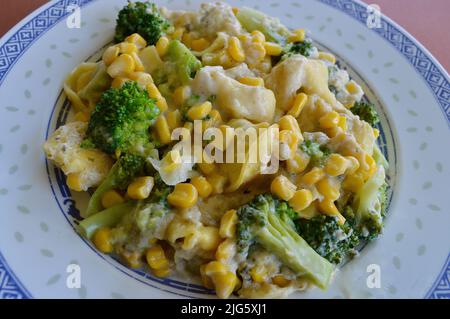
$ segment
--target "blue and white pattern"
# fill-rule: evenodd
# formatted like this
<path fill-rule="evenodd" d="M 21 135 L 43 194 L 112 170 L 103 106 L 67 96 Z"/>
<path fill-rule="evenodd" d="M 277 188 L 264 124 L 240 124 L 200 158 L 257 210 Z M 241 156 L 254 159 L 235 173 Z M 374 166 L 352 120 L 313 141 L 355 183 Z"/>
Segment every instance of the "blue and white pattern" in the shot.
<path fill-rule="evenodd" d="M 387 20 L 382 18 L 382 27 L 373 30 L 394 46 L 411 64 L 422 77 L 430 88 L 450 126 L 450 84 L 447 77 L 427 54 L 422 50 L 420 46 Z M 77 5 L 81 7 L 94 0 L 61 0 L 52 5 L 34 17 L 8 38 L 0 48 L 0 85 L 2 84 L 9 71 L 32 44 L 43 34 L 49 30 L 68 15 L 67 6 L 72 5 Z M 32 297 L 14 274 L 0 252 L 0 298 L 28 298 Z M 321 2 L 331 6 L 351 16 L 362 23 L 366 23 L 367 11 L 365 6 L 352 0 L 318 0 Z M 450 298 L 450 256 L 449 256 L 439 276 L 426 296 L 428 298 Z"/>
<path fill-rule="evenodd" d="M 441 272 L 438 278 L 428 293 L 427 292 L 426 298 L 433 299 L 450 299 L 450 254 L 447 259 L 446 263 Z"/>
<path fill-rule="evenodd" d="M 1 253 L 0 254 L 0 299 L 27 299 L 31 297 L 31 295 L 22 285 L 8 266 Z"/>

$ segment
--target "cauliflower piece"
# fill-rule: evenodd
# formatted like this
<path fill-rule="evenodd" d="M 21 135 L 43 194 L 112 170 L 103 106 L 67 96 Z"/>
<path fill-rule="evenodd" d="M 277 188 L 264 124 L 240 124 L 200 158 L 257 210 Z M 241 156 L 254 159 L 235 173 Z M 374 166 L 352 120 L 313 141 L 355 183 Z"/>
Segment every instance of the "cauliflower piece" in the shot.
<path fill-rule="evenodd" d="M 277 65 L 272 70 L 265 80 L 266 86 L 274 92 L 277 100 L 277 107 L 285 111 L 290 108 L 298 91 L 301 87 L 307 94 L 317 94 L 328 102 L 334 104 L 335 98 L 333 94 L 329 91 L 328 84 L 328 71 L 326 66 L 322 61 L 309 59 L 300 55 L 293 55 Z"/>
<path fill-rule="evenodd" d="M 44 150 L 48 159 L 52 161 L 67 175 L 76 174 L 78 178 L 78 186 L 73 190 L 80 191 L 85 191 L 89 188 L 98 186 L 106 176 L 113 164 L 113 160 L 106 154 L 96 149 L 84 149 L 79 146 L 82 141 L 88 124 L 84 122 L 72 122 L 58 128 L 48 139 L 44 145 Z"/>
<path fill-rule="evenodd" d="M 224 71 L 222 67 L 203 67 L 196 75 L 193 81 L 192 86 L 194 92 L 202 96 L 207 96 L 216 95 L 216 105 L 221 113 L 227 118 L 243 118 L 251 121 L 260 122 L 272 122 L 275 111 L 275 97 L 272 91 L 265 88 L 246 85 L 239 82 L 228 76 Z"/>

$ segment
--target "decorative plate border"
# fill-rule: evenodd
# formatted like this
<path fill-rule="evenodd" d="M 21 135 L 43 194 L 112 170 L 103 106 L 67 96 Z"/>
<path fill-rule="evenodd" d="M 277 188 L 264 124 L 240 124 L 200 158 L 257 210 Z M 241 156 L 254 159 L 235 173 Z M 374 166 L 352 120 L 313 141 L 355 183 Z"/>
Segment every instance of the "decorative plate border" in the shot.
<path fill-rule="evenodd" d="M 402 31 L 392 22 L 388 21 L 383 15 L 381 21 L 381 28 L 372 29 L 397 49 L 411 64 L 422 77 L 431 90 L 443 113 L 450 128 L 450 80 L 435 60 L 429 57 L 429 53 L 422 49 L 420 44 Z M 32 18 L 10 36 L 0 48 L 0 86 L 9 72 L 19 59 L 33 43 L 70 13 L 65 9 L 70 5 L 77 5 L 82 7 L 95 0 L 60 0 Z M 20 282 L 8 265 L 0 251 L 0 298 L 31 298 L 32 296 Z M 347 14 L 360 22 L 365 24 L 368 15 L 366 6 L 354 0 L 317 0 Z M 430 298 L 450 298 L 450 254 L 437 279 L 425 297 Z"/>

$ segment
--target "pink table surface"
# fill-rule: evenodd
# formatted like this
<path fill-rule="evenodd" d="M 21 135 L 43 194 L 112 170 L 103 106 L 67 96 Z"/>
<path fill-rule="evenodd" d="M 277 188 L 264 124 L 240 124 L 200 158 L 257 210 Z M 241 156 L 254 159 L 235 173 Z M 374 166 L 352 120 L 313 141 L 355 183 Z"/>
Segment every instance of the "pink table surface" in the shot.
<path fill-rule="evenodd" d="M 450 68 L 450 0 L 362 0 L 368 4 L 377 4 L 380 8 L 381 12 L 396 22 L 412 35 L 430 51 L 448 72 Z"/>
<path fill-rule="evenodd" d="M 362 0 L 369 4 L 378 4 L 382 12 L 399 24 L 416 38 L 437 58 L 447 71 L 450 70 L 450 36 L 450 0 Z M 8 12 L 8 14 L 4 14 L 0 20 L 0 37 L 25 16 L 39 6 L 46 2 L 46 0 L 1 0 L 2 12 Z M 214 0 L 204 0 L 205 2 Z"/>

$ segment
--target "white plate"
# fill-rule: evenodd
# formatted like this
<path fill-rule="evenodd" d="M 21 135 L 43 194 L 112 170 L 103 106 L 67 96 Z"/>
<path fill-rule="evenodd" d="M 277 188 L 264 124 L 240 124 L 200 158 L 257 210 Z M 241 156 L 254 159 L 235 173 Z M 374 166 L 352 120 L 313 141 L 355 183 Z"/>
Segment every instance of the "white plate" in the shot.
<path fill-rule="evenodd" d="M 201 287 L 178 279 L 158 279 L 142 272 L 130 270 L 110 258 L 101 255 L 75 232 L 72 226 L 76 220 L 77 210 L 61 175 L 43 158 L 42 145 L 48 133 L 65 120 L 66 108 L 61 91 L 62 82 L 67 73 L 79 63 L 86 60 L 111 40 L 117 11 L 126 2 L 119 0 L 63 0 L 50 2 L 27 17 L 0 40 L 0 298 L 56 298 L 116 298 L 120 297 L 155 298 L 188 296 L 207 297 L 212 295 Z M 350 0 L 267 1 L 255 1 L 229 1 L 235 6 L 254 6 L 280 19 L 289 27 L 305 27 L 311 31 L 314 40 L 330 49 L 357 80 L 363 79 L 368 98 L 376 103 L 382 114 L 383 141 L 391 163 L 390 180 L 393 187 L 393 195 L 383 235 L 364 249 L 359 257 L 345 265 L 328 291 L 312 290 L 294 296 L 301 298 L 358 297 L 395 298 L 450 298 L 450 212 L 448 206 L 450 166 L 447 160 L 450 156 L 450 85 L 449 76 L 434 58 L 411 36 L 389 19 L 382 17 L 380 28 L 370 29 L 366 26 L 367 10 L 361 3 Z M 70 29 L 66 26 L 67 6 L 74 3 L 81 6 L 82 28 Z M 78 264 L 81 269 L 81 289 L 71 289 L 66 286 L 68 264 Z M 368 267 L 374 264 L 381 270 L 381 288 L 367 287 Z M 163 1 L 164 5 L 174 8 L 198 8 L 198 1 Z"/>

